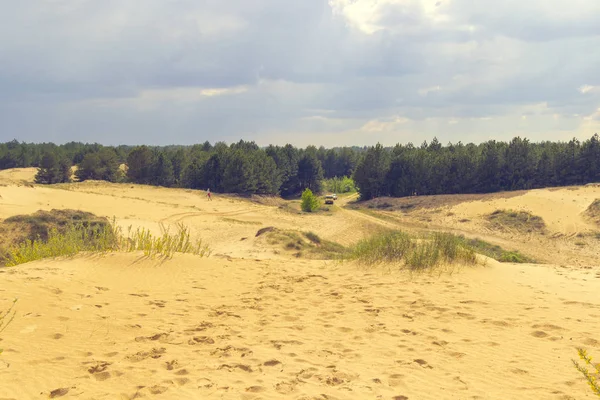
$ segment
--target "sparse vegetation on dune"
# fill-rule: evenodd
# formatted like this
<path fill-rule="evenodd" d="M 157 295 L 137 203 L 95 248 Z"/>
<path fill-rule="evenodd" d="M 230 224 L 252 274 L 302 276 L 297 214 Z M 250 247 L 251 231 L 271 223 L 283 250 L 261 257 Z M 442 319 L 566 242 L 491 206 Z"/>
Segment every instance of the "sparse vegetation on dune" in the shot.
<path fill-rule="evenodd" d="M 105 219 L 97 217 L 89 213 L 83 213 L 87 219 L 74 219 L 58 226 L 52 225 L 38 225 L 47 220 L 56 222 L 56 218 L 52 218 L 52 212 L 47 214 L 13 217 L 12 222 L 21 222 L 25 223 L 33 221 L 35 227 L 45 227 L 34 232 L 43 232 L 33 239 L 28 237 L 19 243 L 10 245 L 5 252 L 4 259 L 6 266 L 13 266 L 41 259 L 63 256 L 72 256 L 81 252 L 103 253 L 115 251 L 143 251 L 145 256 L 170 258 L 175 253 L 188 253 L 207 257 L 210 253 L 210 249 L 200 239 L 192 240 L 190 230 L 182 225 L 178 225 L 176 233 L 172 233 L 168 230 L 159 236 L 154 235 L 148 230 L 144 228 L 139 228 L 134 231 L 130 228 L 126 236 L 121 228 Z M 60 216 L 71 215 L 63 210 L 55 210 L 55 214 Z M 43 230 L 48 227 L 48 231 Z"/>
<path fill-rule="evenodd" d="M 476 255 L 474 250 L 466 244 L 463 238 L 449 233 L 433 233 L 419 237 L 410 235 L 406 233 L 397 231 L 389 231 L 377 234 L 356 244 L 348 253 L 347 258 L 366 265 L 389 264 L 398 264 L 410 270 L 423 270 L 443 265 L 454 264 L 472 265 L 476 264 Z"/>
<path fill-rule="evenodd" d="M 578 348 L 578 352 L 579 358 L 583 361 L 583 365 L 579 364 L 577 361 L 573 360 L 572 361 L 575 367 L 583 376 L 586 380 L 592 391 L 597 397 L 600 397 L 600 363 L 594 364 L 592 362 L 592 358 L 588 355 L 586 350 Z"/>
<path fill-rule="evenodd" d="M 526 211 L 502 210 L 497 210 L 492 213 L 485 216 L 485 217 L 488 222 L 488 226 L 492 229 L 500 231 L 515 231 L 521 233 L 544 233 L 546 229 L 545 223 L 541 217 L 532 214 Z"/>
<path fill-rule="evenodd" d="M 598 225 L 600 225 L 600 199 L 596 199 L 590 204 L 584 213 L 584 216 L 589 220 L 594 223 Z"/>
<path fill-rule="evenodd" d="M 17 301 L 17 299 L 15 299 L 8 309 L 4 311 L 0 311 L 0 333 L 2 333 L 8 326 L 13 320 L 16 314 L 14 310 L 15 304 Z M 3 349 L 0 348 L 0 354 L 2 354 L 3 350 Z"/>
<path fill-rule="evenodd" d="M 347 252 L 346 248 L 340 244 L 322 239 L 316 234 L 312 232 L 308 232 L 302 233 L 297 231 L 272 229 L 268 231 L 266 236 L 268 244 L 280 246 L 285 250 L 292 253 L 296 257 L 301 257 L 313 259 L 324 259 L 328 260 L 341 258 L 343 254 Z"/>
<path fill-rule="evenodd" d="M 80 230 L 85 231 L 89 234 L 93 231 L 107 229 L 110 225 L 108 219 L 100 217 L 88 212 L 67 209 L 59 210 L 54 209 L 50 211 L 44 211 L 40 210 L 35 213 L 27 215 L 18 215 L 10 217 L 0 223 L 0 265 L 8 259 L 8 249 L 17 247 L 28 241 L 47 242 L 52 231 L 55 230 L 59 234 L 65 234 L 68 229 L 73 225 L 78 225 Z"/>
<path fill-rule="evenodd" d="M 190 230 L 182 224 L 178 224 L 176 233 L 171 234 L 169 230 L 158 236 L 153 235 L 148 229 L 142 228 L 138 228 L 132 232 L 130 231 L 127 236 L 123 236 L 118 228 L 116 235 L 118 239 L 118 245 L 117 249 L 123 251 L 143 251 L 145 256 L 152 257 L 158 256 L 159 257 L 171 258 L 176 253 L 184 253 L 198 255 L 203 257 L 211 254 L 210 248 L 199 239 L 192 240 Z"/>
<path fill-rule="evenodd" d="M 256 221 L 244 221 L 231 218 L 224 217 L 220 218 L 225 222 L 233 223 L 237 224 L 246 225 L 260 225 L 263 223 Z"/>
<path fill-rule="evenodd" d="M 497 245 L 494 245 L 479 239 L 467 239 L 463 238 L 467 245 L 473 248 L 476 252 L 501 262 L 520 263 L 535 263 L 536 260 L 520 253 L 519 251 L 508 251 Z"/>

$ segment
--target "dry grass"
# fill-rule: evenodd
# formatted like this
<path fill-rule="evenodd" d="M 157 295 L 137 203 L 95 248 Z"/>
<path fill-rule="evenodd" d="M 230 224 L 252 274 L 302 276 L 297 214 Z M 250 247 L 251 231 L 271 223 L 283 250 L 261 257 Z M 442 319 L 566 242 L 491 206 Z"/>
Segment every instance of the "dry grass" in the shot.
<path fill-rule="evenodd" d="M 12 321 L 14 319 L 15 315 L 14 307 L 17 300 L 15 299 L 8 309 L 5 311 L 0 311 L 0 333 L 2 333 L 8 326 Z M 0 354 L 2 353 L 2 349 L 0 349 Z"/>
<path fill-rule="evenodd" d="M 598 225 L 600 225 L 600 199 L 595 199 L 588 207 L 584 213 L 584 216 L 590 221 Z"/>
<path fill-rule="evenodd" d="M 467 194 L 445 195 L 413 196 L 400 198 L 382 197 L 366 201 L 360 201 L 352 202 L 352 208 L 357 209 L 363 208 L 376 209 L 383 209 L 387 211 L 399 211 L 408 212 L 420 209 L 433 209 L 452 206 L 466 202 L 477 201 L 490 201 L 496 199 L 517 197 L 523 195 L 527 191 L 514 191 L 512 192 L 502 192 L 486 194 Z"/>
<path fill-rule="evenodd" d="M 412 236 L 406 233 L 397 231 L 389 231 L 375 235 L 356 244 L 350 251 L 347 258 L 366 265 L 389 264 L 395 264 L 413 271 L 426 270 L 441 266 L 454 264 L 471 265 L 476 264 L 476 253 L 461 237 L 447 233 L 433 233 L 420 236 Z"/>
<path fill-rule="evenodd" d="M 322 239 L 317 235 L 311 232 L 302 233 L 297 231 L 272 229 L 268 232 L 266 236 L 267 243 L 274 246 L 277 246 L 299 258 L 301 257 L 305 258 L 327 260 L 337 259 L 341 258 L 343 254 L 347 252 L 346 248 L 340 244 Z"/>
<path fill-rule="evenodd" d="M 188 253 L 203 256 L 209 256 L 211 251 L 200 239 L 192 240 L 190 230 L 182 225 L 178 225 L 176 232 L 172 233 L 168 230 L 159 236 L 155 236 L 147 229 L 139 228 L 134 231 L 130 228 L 125 236 L 122 231 L 114 222 L 110 223 L 104 219 L 99 219 L 102 223 L 92 224 L 87 220 L 71 221 L 66 225 L 58 227 L 52 225 L 46 233 L 46 239 L 39 235 L 35 239 L 27 238 L 19 243 L 9 246 L 6 251 L 5 262 L 6 266 L 13 266 L 36 260 L 61 256 L 72 256 L 81 252 L 102 253 L 117 251 L 143 251 L 145 256 L 169 258 L 176 253 Z M 30 221 L 25 217 L 16 219 L 18 221 Z"/>
<path fill-rule="evenodd" d="M 82 225 L 81 227 L 91 231 L 108 227 L 109 223 L 108 219 L 97 216 L 91 213 L 75 210 L 64 209 L 65 210 L 39 211 L 33 214 L 27 215 L 19 215 L 8 218 L 0 223 L 0 265 L 6 262 L 8 258 L 8 248 L 12 248 L 28 241 L 34 241 L 36 240 L 47 241 L 52 230 L 54 229 L 59 233 L 64 234 L 69 226 L 76 224 Z"/>
<path fill-rule="evenodd" d="M 485 216 L 485 218 L 488 222 L 488 227 L 493 230 L 507 232 L 530 233 L 544 233 L 546 229 L 546 225 L 542 218 L 525 211 L 503 210 L 497 210 L 492 213 Z"/>
<path fill-rule="evenodd" d="M 500 262 L 521 263 L 535 263 L 536 260 L 517 251 L 508 251 L 497 245 L 494 245 L 479 239 L 469 239 L 463 238 L 466 244 L 472 248 L 478 253 L 494 259 Z"/>

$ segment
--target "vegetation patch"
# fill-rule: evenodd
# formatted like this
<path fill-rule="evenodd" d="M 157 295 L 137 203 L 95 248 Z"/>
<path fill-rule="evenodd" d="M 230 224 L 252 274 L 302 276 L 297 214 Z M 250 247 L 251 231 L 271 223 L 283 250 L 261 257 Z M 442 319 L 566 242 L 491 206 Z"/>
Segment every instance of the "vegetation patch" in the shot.
<path fill-rule="evenodd" d="M 256 237 L 258 237 L 266 233 L 271 232 L 277 229 L 269 225 L 269 227 L 262 228 L 258 230 L 255 236 Z"/>
<path fill-rule="evenodd" d="M 578 348 L 578 353 L 579 357 L 583 362 L 583 364 L 579 364 L 577 361 L 573 360 L 572 361 L 575 367 L 582 375 L 590 387 L 592 393 L 599 397 L 600 397 L 600 363 L 596 364 L 592 363 L 592 358 L 588 355 L 586 350 Z"/>
<path fill-rule="evenodd" d="M 476 255 L 474 249 L 467 245 L 462 237 L 447 233 L 433 233 L 418 237 L 397 231 L 386 231 L 359 242 L 349 251 L 347 258 L 366 265 L 373 265 L 389 263 L 399 264 L 412 271 L 431 269 L 438 266 L 454 264 L 472 265 L 476 264 Z"/>
<path fill-rule="evenodd" d="M 50 211 L 39 211 L 33 214 L 27 215 L 20 215 L 9 217 L 0 223 L 0 265 L 6 262 L 8 258 L 8 249 L 22 244 L 28 241 L 39 241 L 44 242 L 48 241 L 50 234 L 54 229 L 58 234 L 63 234 L 73 225 L 78 225 L 81 230 L 87 231 L 88 236 L 91 232 L 108 228 L 110 224 L 107 218 L 97 216 L 91 213 L 78 210 L 65 209 L 61 210 L 54 209 Z"/>
<path fill-rule="evenodd" d="M 329 179 L 325 179 L 322 186 L 323 186 L 325 190 L 331 193 L 341 194 L 348 193 L 356 193 L 356 188 L 354 182 L 350 177 L 345 176 L 343 177 L 336 177 Z"/>
<path fill-rule="evenodd" d="M 478 253 L 496 260 L 500 262 L 521 263 L 534 263 L 537 261 L 517 251 L 508 251 L 500 247 L 478 239 L 468 239 L 462 238 L 467 245 L 472 248 Z"/>
<path fill-rule="evenodd" d="M 301 207 L 302 211 L 307 212 L 313 212 L 319 209 L 321 205 L 321 203 L 316 195 L 309 189 L 305 189 L 305 190 L 302 194 Z"/>
<path fill-rule="evenodd" d="M 298 257 L 303 257 L 313 259 L 321 259 L 325 260 L 341 258 L 348 251 L 345 247 L 337 243 L 325 240 L 314 233 L 310 232 L 302 233 L 295 231 L 285 230 L 274 230 L 269 232 L 267 236 L 267 243 L 271 245 L 278 246 Z"/>
<path fill-rule="evenodd" d="M 600 199 L 595 199 L 588 207 L 584 213 L 584 216 L 589 220 L 594 223 L 598 225 L 600 225 Z"/>
<path fill-rule="evenodd" d="M 73 215 L 71 210 L 55 210 L 56 217 L 49 216 L 44 213 L 42 220 L 50 221 L 49 226 L 41 225 L 48 228 L 44 237 L 39 233 L 34 239 L 27 237 L 18 243 L 9 245 L 5 250 L 3 262 L 7 266 L 13 266 L 40 259 L 61 256 L 72 256 L 81 252 L 103 253 L 114 251 L 143 251 L 146 256 L 170 258 L 175 253 L 189 253 L 207 257 L 210 253 L 210 249 L 199 240 L 192 240 L 189 229 L 182 225 L 178 225 L 176 233 L 172 233 L 168 230 L 159 236 L 153 235 L 149 230 L 142 228 L 132 231 L 130 226 L 127 235 L 123 234 L 122 229 L 104 218 L 100 218 L 90 213 L 84 213 L 84 218 L 79 219 L 73 218 L 63 225 L 55 221 L 63 222 L 65 215 Z M 23 223 L 35 222 L 34 226 L 39 227 L 40 218 L 29 219 L 25 216 L 13 217 L 8 223 L 24 222 Z"/>
<path fill-rule="evenodd" d="M 497 210 L 492 213 L 485 216 L 488 222 L 488 226 L 492 229 L 502 231 L 516 231 L 520 233 L 544 233 L 546 229 L 546 226 L 542 218 L 525 211 L 503 210 Z"/>
<path fill-rule="evenodd" d="M 222 217 L 224 218 L 220 218 L 225 222 L 240 224 L 245 225 L 262 225 L 262 223 L 255 221 L 244 221 L 231 218 Z"/>
<path fill-rule="evenodd" d="M 14 307 L 17 300 L 15 299 L 9 308 L 5 311 L 0 310 L 0 333 L 2 333 L 8 326 L 12 321 L 14 319 L 15 315 Z M 2 349 L 0 347 L 0 354 L 2 353 Z"/>

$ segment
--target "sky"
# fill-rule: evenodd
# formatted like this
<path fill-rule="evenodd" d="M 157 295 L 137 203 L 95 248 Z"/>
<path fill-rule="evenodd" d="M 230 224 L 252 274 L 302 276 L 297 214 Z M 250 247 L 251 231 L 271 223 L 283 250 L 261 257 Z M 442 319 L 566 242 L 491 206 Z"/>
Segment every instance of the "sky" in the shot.
<path fill-rule="evenodd" d="M 55 142 L 84 141 L 109 145 L 130 144 L 164 145 L 224 141 L 252 140 L 260 145 L 279 144 L 338 146 L 408 143 L 419 144 L 436 136 L 442 143 L 465 143 L 526 137 L 533 141 L 585 139 L 600 131 L 600 1 L 586 0 L 138 0 L 0 0 L 0 141 Z"/>

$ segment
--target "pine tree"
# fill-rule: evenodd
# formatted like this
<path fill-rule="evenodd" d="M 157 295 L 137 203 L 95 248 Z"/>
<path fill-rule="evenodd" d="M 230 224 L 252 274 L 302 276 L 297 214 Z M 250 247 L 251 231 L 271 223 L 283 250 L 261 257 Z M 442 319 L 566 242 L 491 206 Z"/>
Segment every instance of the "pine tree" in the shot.
<path fill-rule="evenodd" d="M 160 153 L 156 162 L 153 182 L 159 186 L 169 187 L 173 186 L 175 179 L 171 159 L 167 157 L 164 153 Z"/>

